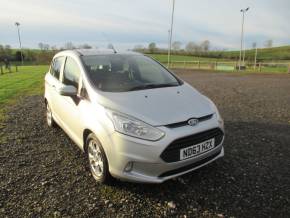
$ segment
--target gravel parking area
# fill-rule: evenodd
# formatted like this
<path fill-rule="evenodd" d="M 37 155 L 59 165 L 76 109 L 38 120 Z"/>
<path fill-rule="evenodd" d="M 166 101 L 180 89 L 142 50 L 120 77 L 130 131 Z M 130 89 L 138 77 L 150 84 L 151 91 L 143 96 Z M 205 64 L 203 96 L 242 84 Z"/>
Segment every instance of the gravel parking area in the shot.
<path fill-rule="evenodd" d="M 225 157 L 199 170 L 159 185 L 150 185 L 126 183 L 117 181 L 113 186 L 103 186 L 96 183 L 85 166 L 86 162 L 83 154 L 59 128 L 52 130 L 47 127 L 44 118 L 45 110 L 42 96 L 34 96 L 23 98 L 15 105 L 9 109 L 8 115 L 0 134 L 0 217 L 92 217 L 125 217 L 129 216 L 140 217 L 162 217 L 166 216 L 181 217 L 290 217 L 290 75 L 241 75 L 185 71 L 178 71 L 178 75 L 215 101 L 225 121 L 226 128 Z"/>

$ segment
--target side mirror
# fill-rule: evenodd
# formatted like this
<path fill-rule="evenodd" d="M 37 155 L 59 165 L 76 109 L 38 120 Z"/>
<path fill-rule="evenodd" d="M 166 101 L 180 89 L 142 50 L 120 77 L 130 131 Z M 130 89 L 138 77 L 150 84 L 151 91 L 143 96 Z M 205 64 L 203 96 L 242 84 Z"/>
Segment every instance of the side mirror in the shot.
<path fill-rule="evenodd" d="M 59 88 L 57 90 L 58 93 L 63 96 L 76 96 L 77 94 L 77 88 L 73 86 L 69 85 L 64 85 Z"/>

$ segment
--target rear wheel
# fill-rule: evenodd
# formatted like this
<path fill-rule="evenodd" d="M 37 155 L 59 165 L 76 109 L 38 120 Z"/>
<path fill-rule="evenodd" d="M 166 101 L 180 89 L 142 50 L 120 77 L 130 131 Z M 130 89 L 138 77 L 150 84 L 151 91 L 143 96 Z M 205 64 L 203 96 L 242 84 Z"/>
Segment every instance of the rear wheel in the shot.
<path fill-rule="evenodd" d="M 111 183 L 112 179 L 112 178 L 109 172 L 109 168 L 108 161 L 105 154 L 104 150 L 101 144 L 94 134 L 90 134 L 87 138 L 86 143 L 87 147 L 86 151 L 90 170 L 93 176 L 96 181 L 103 184 L 107 184 Z"/>
<path fill-rule="evenodd" d="M 48 103 L 46 105 L 46 117 L 47 125 L 50 127 L 55 127 L 56 125 L 56 124 L 53 118 L 51 109 Z"/>

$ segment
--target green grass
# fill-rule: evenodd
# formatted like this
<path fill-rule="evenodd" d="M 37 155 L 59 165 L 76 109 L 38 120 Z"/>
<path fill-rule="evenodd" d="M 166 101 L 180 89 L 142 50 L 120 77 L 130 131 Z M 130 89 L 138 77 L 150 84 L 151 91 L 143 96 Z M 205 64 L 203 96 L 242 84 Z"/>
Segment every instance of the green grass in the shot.
<path fill-rule="evenodd" d="M 185 55 L 171 55 L 171 61 L 215 61 L 220 60 L 218 61 L 222 61 L 225 59 L 210 58 L 200 57 Z M 168 59 L 168 55 L 166 54 L 146 54 L 148 55 L 160 62 L 163 63 L 167 63 Z"/>
<path fill-rule="evenodd" d="M 203 61 L 211 60 L 212 61 L 217 60 L 221 61 L 224 60 L 239 61 L 240 51 L 216 51 L 202 52 L 194 54 L 182 54 L 182 52 L 187 53 L 183 51 L 178 55 L 172 55 L 172 61 L 194 61 L 198 60 Z M 290 46 L 280 46 L 282 47 L 264 48 L 258 49 L 258 53 L 257 58 L 258 62 L 275 62 L 290 63 Z M 166 50 L 162 50 L 160 54 L 148 54 L 161 62 L 167 62 L 167 54 Z M 255 49 L 246 50 L 246 61 L 254 62 L 255 53 Z"/>
<path fill-rule="evenodd" d="M 289 62 L 290 58 L 290 46 L 280 46 L 282 47 L 278 47 L 268 48 L 258 49 L 258 53 L 257 58 L 259 61 L 266 62 L 270 62 L 272 61 L 277 62 L 284 61 Z M 214 51 L 209 53 L 211 55 L 217 55 L 223 58 L 230 59 L 228 58 L 234 59 L 238 59 L 239 57 L 240 52 L 238 51 L 228 51 L 216 52 Z M 246 59 L 249 61 L 253 61 L 255 56 L 255 49 L 249 49 L 251 50 L 246 50 Z"/>
<path fill-rule="evenodd" d="M 12 73 L 6 73 L 0 76 L 0 123 L 4 116 L 4 110 L 6 106 L 14 102 L 20 96 L 27 95 L 40 94 L 43 92 L 44 82 L 44 76 L 48 69 L 48 66 L 39 65 L 41 66 L 23 66 L 18 68 L 19 72 L 15 72 L 15 68 L 12 69 Z"/>

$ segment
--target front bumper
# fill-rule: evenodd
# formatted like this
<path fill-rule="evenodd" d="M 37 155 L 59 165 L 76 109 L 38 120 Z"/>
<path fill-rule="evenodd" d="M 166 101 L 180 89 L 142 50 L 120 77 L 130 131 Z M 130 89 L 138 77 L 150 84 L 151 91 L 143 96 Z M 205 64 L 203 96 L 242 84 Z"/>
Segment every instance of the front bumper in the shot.
<path fill-rule="evenodd" d="M 113 176 L 122 180 L 138 182 L 155 183 L 161 183 L 169 179 L 185 174 L 208 164 L 224 156 L 224 149 L 222 145 L 223 144 L 224 136 L 220 143 L 211 150 L 207 152 L 191 158 L 184 160 L 172 162 L 165 162 L 161 157 L 162 152 L 175 140 L 183 137 L 192 135 L 207 131 L 211 129 L 218 128 L 223 131 L 223 127 L 214 119 L 203 123 L 201 123 L 194 127 L 189 126 L 185 126 L 178 128 L 170 129 L 166 127 L 158 127 L 166 133 L 165 137 L 158 141 L 154 142 L 147 141 L 120 134 L 116 132 L 110 135 L 110 139 L 111 149 L 107 155 L 108 157 L 110 168 L 110 172 Z M 128 164 L 132 165 L 128 171 Z"/>

